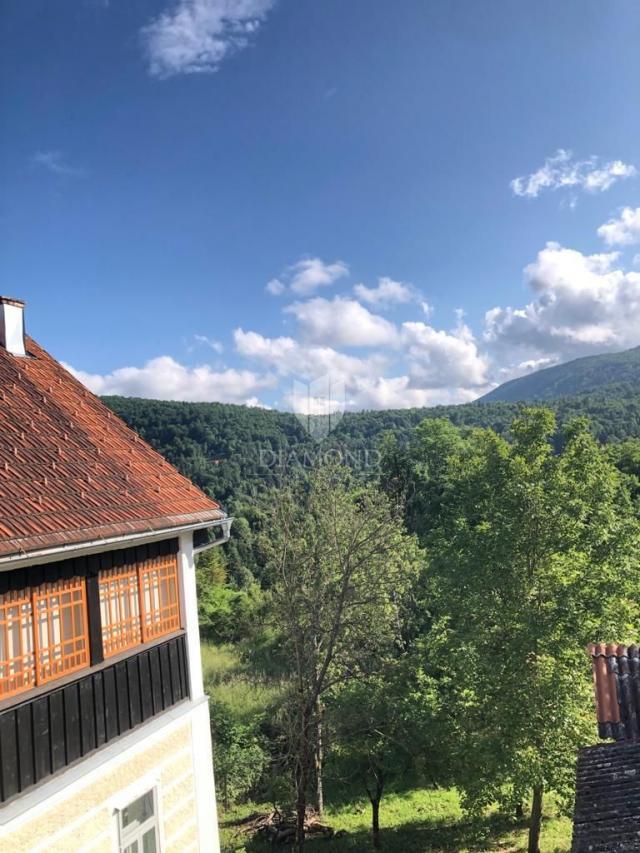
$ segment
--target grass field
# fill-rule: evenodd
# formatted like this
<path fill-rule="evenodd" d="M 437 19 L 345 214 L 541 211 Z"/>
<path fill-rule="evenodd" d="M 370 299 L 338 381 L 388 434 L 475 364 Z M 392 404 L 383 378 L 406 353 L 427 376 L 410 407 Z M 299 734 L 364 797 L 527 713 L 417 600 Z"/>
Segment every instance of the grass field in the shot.
<path fill-rule="evenodd" d="M 463 816 L 456 790 L 416 789 L 402 792 L 390 792 L 384 797 L 381 808 L 381 849 L 386 853 L 459 853 L 466 851 L 501 851 L 515 853 L 526 850 L 527 831 L 524 824 L 519 826 L 496 814 L 488 816 L 480 825 L 472 825 Z M 241 723 L 248 722 L 275 702 L 282 688 L 276 680 L 265 677 L 259 678 L 241 659 L 233 646 L 215 646 L 205 643 L 202 647 L 204 680 L 208 691 L 215 695 L 217 703 L 228 710 Z M 332 840 L 317 839 L 308 843 L 309 853 L 344 853 L 348 851 L 373 851 L 370 836 L 370 806 L 367 800 L 345 800 L 344 795 L 332 803 L 329 789 L 325 821 L 336 831 L 344 830 L 345 836 Z M 274 853 L 268 844 L 248 837 L 232 826 L 233 821 L 257 811 L 269 811 L 269 806 L 251 803 L 221 812 L 223 853 Z M 540 853 L 569 853 L 571 839 L 571 821 L 556 814 L 552 803 L 547 802 Z M 277 849 L 291 850 L 287 846 Z"/>
<path fill-rule="evenodd" d="M 381 812 L 381 849 L 386 853 L 461 853 L 465 851 L 501 851 L 513 853 L 526 850 L 526 827 L 507 822 L 498 815 L 490 816 L 478 826 L 471 826 L 463 817 L 456 792 L 452 790 L 422 790 L 391 794 L 383 801 Z M 369 830 L 370 812 L 368 803 L 357 801 L 347 806 L 327 809 L 326 822 L 336 830 L 343 830 L 348 834 L 336 840 L 315 840 L 308 843 L 309 853 L 355 851 L 373 851 Z M 261 808 L 253 804 L 248 804 L 221 815 L 223 853 L 261 853 L 272 849 L 268 844 L 249 839 L 230 825 L 234 820 Z M 568 853 L 571 841 L 571 821 L 554 813 L 552 809 L 546 813 L 542 832 L 541 853 Z"/>

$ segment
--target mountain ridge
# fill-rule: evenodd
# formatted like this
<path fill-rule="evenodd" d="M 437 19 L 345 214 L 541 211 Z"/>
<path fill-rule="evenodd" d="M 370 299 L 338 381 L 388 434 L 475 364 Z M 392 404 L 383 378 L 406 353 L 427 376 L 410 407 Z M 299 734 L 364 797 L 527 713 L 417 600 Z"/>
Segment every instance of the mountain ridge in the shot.
<path fill-rule="evenodd" d="M 540 370 L 504 383 L 478 399 L 476 403 L 505 402 L 547 401 L 605 389 L 609 386 L 629 385 L 634 386 L 640 391 L 640 346 L 623 351 L 583 357 L 567 362 Z"/>

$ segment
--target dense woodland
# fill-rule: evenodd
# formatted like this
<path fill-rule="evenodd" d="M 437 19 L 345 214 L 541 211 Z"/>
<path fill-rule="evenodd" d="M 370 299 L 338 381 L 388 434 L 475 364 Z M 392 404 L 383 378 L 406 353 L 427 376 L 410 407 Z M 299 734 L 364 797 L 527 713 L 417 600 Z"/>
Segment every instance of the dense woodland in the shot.
<path fill-rule="evenodd" d="M 568 818 L 556 838 L 551 813 L 570 816 L 577 749 L 596 740 L 590 672 L 584 649 L 589 641 L 638 640 L 640 559 L 640 392 L 632 383 L 555 401 L 550 409 L 502 403 L 348 414 L 322 443 L 313 441 L 294 415 L 218 404 L 193 404 L 110 398 L 106 402 L 145 438 L 235 515 L 234 536 L 225 551 L 209 551 L 198 566 L 200 617 L 205 639 L 205 674 L 210 686 L 218 784 L 225 814 L 244 807 L 254 813 L 229 840 L 227 850 L 261 850 L 264 840 L 295 840 L 297 851 L 315 844 L 314 833 L 332 835 L 332 820 L 347 828 L 363 802 L 368 803 L 370 835 L 334 836 L 332 850 L 501 850 L 495 839 L 517 839 L 513 849 L 568 851 Z M 399 835 L 385 829 L 385 815 L 419 791 L 426 792 Z M 430 822 L 447 797 L 453 797 L 462 817 L 436 825 Z"/>

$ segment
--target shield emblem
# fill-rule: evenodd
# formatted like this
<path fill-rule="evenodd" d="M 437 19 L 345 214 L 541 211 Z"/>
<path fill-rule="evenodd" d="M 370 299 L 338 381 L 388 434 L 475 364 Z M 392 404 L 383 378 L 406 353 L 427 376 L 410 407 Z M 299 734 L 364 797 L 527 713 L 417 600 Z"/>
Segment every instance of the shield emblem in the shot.
<path fill-rule="evenodd" d="M 320 440 L 328 436 L 341 420 L 344 414 L 346 403 L 346 391 L 344 382 L 332 380 L 329 374 L 307 383 L 294 381 L 291 399 L 294 413 L 310 436 L 316 440 Z"/>

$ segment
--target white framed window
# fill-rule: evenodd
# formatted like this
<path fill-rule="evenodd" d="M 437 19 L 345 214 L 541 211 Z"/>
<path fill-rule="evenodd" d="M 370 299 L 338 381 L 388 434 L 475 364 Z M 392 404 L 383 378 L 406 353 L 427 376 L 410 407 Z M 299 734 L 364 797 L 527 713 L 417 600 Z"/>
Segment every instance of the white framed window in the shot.
<path fill-rule="evenodd" d="M 122 808 L 118 810 L 118 827 L 119 853 L 160 853 L 158 811 L 156 789 L 152 788 Z"/>

